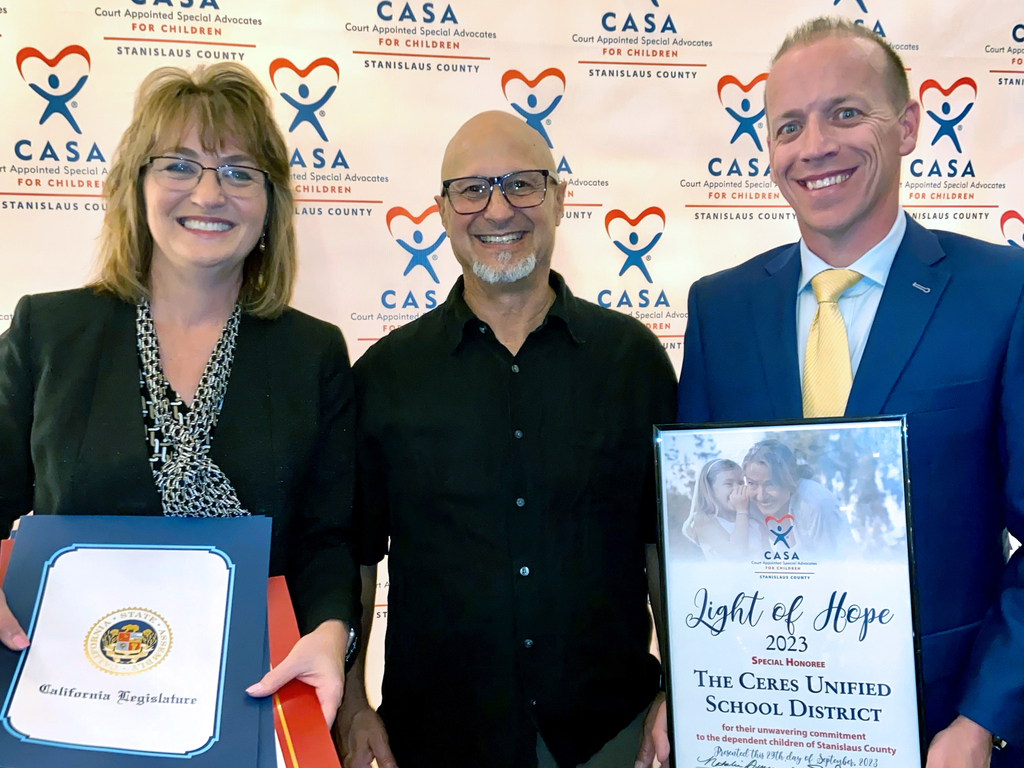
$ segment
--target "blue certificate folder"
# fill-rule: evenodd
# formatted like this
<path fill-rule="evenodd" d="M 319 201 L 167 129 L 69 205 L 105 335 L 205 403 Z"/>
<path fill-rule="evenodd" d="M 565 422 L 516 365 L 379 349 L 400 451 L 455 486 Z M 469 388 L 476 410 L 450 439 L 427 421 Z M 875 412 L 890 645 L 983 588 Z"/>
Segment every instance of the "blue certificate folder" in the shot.
<path fill-rule="evenodd" d="M 241 517 L 229 519 L 204 519 L 141 517 L 31 516 L 21 520 L 3 587 L 10 609 L 28 634 L 32 645 L 19 654 L 0 647 L 0 767 L 5 768 L 36 768 L 58 764 L 63 768 L 96 768 L 183 765 L 213 767 L 270 765 L 260 753 L 261 736 L 270 702 L 251 699 L 244 690 L 263 676 L 267 667 L 267 580 L 272 520 L 264 517 Z M 44 647 L 46 639 L 35 634 L 50 575 L 60 558 L 68 553 L 92 550 L 90 556 L 116 550 L 211 552 L 225 561 L 227 594 L 222 642 L 213 731 L 207 742 L 185 754 L 172 754 L 144 748 L 126 749 L 71 743 L 61 737 L 38 739 L 20 732 L 10 712 L 14 695 L 34 647 Z M 99 676 L 110 683 L 101 684 L 117 696 L 119 688 L 137 688 L 140 676 L 126 678 L 110 673 Z M 54 681 L 60 683 L 60 661 L 46 658 L 47 669 L 54 669 Z M 89 640 L 78 641 L 77 653 L 90 653 Z M 124 638 L 126 647 L 133 643 L 138 633 Z M 174 707 L 161 702 L 150 706 L 163 706 L 162 713 Z M 89 583 L 81 584 L 82 594 L 88 595 Z M 179 649 L 170 642 L 168 656 Z"/>
<path fill-rule="evenodd" d="M 273 709 L 273 696 L 269 696 L 260 700 L 261 706 L 259 724 L 259 736 L 258 761 L 257 768 L 277 768 L 276 739 Z M 269 634 L 267 634 L 264 644 L 264 670 L 270 670 L 270 663 Z"/>

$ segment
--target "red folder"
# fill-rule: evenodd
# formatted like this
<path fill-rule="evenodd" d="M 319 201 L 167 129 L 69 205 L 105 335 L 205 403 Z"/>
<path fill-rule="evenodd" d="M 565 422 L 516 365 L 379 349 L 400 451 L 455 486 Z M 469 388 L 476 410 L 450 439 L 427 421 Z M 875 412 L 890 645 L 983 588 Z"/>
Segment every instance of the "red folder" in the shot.
<path fill-rule="evenodd" d="M 10 556 L 11 550 L 13 546 L 13 540 L 9 538 L 0 541 L 0 586 L 2 586 L 3 580 Z"/>
<path fill-rule="evenodd" d="M 318 701 L 314 689 L 304 683 L 293 680 L 280 689 L 273 697 L 275 728 L 287 768 L 340 768 L 340 763 Z M 271 665 L 276 666 L 284 659 L 300 637 L 296 619 L 284 577 L 280 576 L 268 579 L 268 622 Z M 3 580 L 13 544 L 13 539 L 0 540 L 0 586 Z"/>
<path fill-rule="evenodd" d="M 273 697 L 276 733 L 287 768 L 340 768 L 340 763 L 314 689 L 304 683 L 293 680 L 280 689 Z M 277 666 L 297 642 L 300 636 L 288 589 L 283 576 L 270 578 L 268 582 L 268 619 L 271 665 Z"/>

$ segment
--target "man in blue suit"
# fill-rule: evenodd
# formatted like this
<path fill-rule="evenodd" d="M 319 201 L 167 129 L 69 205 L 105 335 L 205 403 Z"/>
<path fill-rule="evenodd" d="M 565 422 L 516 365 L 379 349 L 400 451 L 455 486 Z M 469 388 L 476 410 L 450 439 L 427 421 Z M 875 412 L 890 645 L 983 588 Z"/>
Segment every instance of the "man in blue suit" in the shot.
<path fill-rule="evenodd" d="M 1024 522 L 1024 267 L 1019 250 L 920 227 L 899 208 L 900 159 L 915 149 L 922 107 L 911 99 L 903 63 L 884 40 L 849 22 L 818 18 L 790 34 L 773 63 L 765 91 L 772 178 L 797 215 L 801 242 L 772 249 L 733 269 L 703 278 L 692 287 L 678 400 L 681 423 L 798 419 L 802 416 L 908 414 L 909 456 L 929 768 L 1021 765 L 1024 720 L 1024 554 L 1019 550 L 1005 565 L 1000 543 L 1004 528 L 1020 539 Z M 833 356 L 832 384 L 846 380 L 833 407 L 818 408 L 820 360 Z M 819 274 L 848 269 L 852 276 L 826 297 Z M 830 312 L 840 339 L 817 337 Z M 993 753 L 993 736 L 1010 744 Z"/>

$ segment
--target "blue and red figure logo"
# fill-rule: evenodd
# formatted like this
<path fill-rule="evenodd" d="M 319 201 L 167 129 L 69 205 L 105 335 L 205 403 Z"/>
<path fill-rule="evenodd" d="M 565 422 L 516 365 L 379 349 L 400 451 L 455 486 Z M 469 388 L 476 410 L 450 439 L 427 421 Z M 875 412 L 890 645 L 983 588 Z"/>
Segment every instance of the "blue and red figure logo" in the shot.
<path fill-rule="evenodd" d="M 78 134 L 82 133 L 69 108 L 69 103 L 81 90 L 88 79 L 91 68 L 90 55 L 84 47 L 77 45 L 70 45 L 61 50 L 52 59 L 47 57 L 36 48 L 28 47 L 19 50 L 16 57 L 18 71 L 31 89 L 46 101 L 46 106 L 38 124 L 43 125 L 51 116 L 58 115 L 64 117 L 72 129 Z M 59 64 L 68 56 L 80 57 L 85 62 L 85 74 L 81 74 L 70 88 L 67 84 L 74 80 L 74 70 L 81 71 L 81 64 L 75 66 L 74 60 L 61 69 L 65 78 L 63 82 L 56 71 L 51 71 L 41 84 L 26 76 L 23 66 L 28 60 L 37 59 L 44 63 L 50 70 L 57 70 Z M 60 92 L 63 87 L 68 89 Z"/>
<path fill-rule="evenodd" d="M 653 206 L 644 210 L 636 218 L 631 218 L 622 210 L 610 210 L 605 218 L 606 232 L 613 243 L 626 257 L 619 273 L 620 278 L 633 266 L 641 272 L 648 283 L 654 283 L 644 262 L 645 258 L 650 261 L 649 253 L 657 245 L 663 234 L 666 218 L 662 209 Z M 628 224 L 629 233 L 625 238 L 627 245 L 611 233 L 611 225 L 621 220 Z M 645 243 L 641 245 L 641 236 L 637 230 L 643 230 L 645 234 Z M 618 224 L 617 230 L 623 230 L 628 228 Z M 657 225 L 660 218 L 660 227 Z"/>
<path fill-rule="evenodd" d="M 765 516 L 765 524 L 769 532 L 774 538 L 769 545 L 773 548 L 778 544 L 783 544 L 787 550 L 793 549 L 787 537 L 793 532 L 795 520 L 792 514 L 786 514 L 778 518 L 774 516 Z"/>
<path fill-rule="evenodd" d="M 756 129 L 756 124 L 764 118 L 763 95 L 752 105 L 750 93 L 754 87 L 766 81 L 768 73 L 762 73 L 745 84 L 733 75 L 723 76 L 718 82 L 717 90 L 719 99 L 728 114 L 737 121 L 738 125 L 729 144 L 734 144 L 742 135 L 748 135 L 752 140 L 758 151 L 764 151 Z M 723 100 L 723 90 L 729 86 L 736 86 L 740 92 L 729 91 Z M 757 112 L 753 111 L 759 104 L 761 108 Z M 739 102 L 734 102 L 737 97 L 741 98 Z M 738 111 L 732 106 L 738 106 Z"/>
<path fill-rule="evenodd" d="M 530 79 L 518 70 L 511 70 L 504 73 L 501 82 L 503 93 L 514 110 L 523 117 L 528 124 L 540 133 L 549 147 L 553 149 L 553 144 L 545 128 L 545 122 L 561 101 L 564 94 L 566 79 L 562 71 L 556 68 L 548 68 L 539 73 L 535 78 Z"/>
<path fill-rule="evenodd" d="M 1010 245 L 1020 248 L 1024 248 L 1024 216 L 1016 210 L 1006 210 L 1000 219 L 1001 231 L 1004 237 Z"/>
<path fill-rule="evenodd" d="M 322 57 L 311 62 L 307 67 L 300 69 L 288 59 L 282 58 L 275 59 L 270 65 L 269 70 L 270 79 L 281 96 L 289 105 L 296 109 L 296 115 L 289 128 L 289 133 L 293 132 L 302 123 L 306 122 L 310 124 L 323 141 L 327 141 L 327 137 L 319 121 L 317 113 L 335 93 L 340 77 L 340 69 L 332 58 Z M 274 78 L 282 68 L 294 72 L 298 79 L 303 80 L 315 72 L 316 90 L 320 95 L 316 97 L 311 96 L 311 90 L 307 82 L 301 82 L 296 89 L 297 97 L 283 91 Z M 324 87 L 329 81 L 328 71 L 334 71 L 333 83 Z M 321 68 L 326 71 L 320 73 Z"/>
<path fill-rule="evenodd" d="M 977 97 L 977 86 L 975 81 L 968 77 L 962 77 L 953 83 L 949 88 L 945 88 L 937 81 L 933 79 L 926 80 L 921 86 L 919 94 L 921 103 L 926 112 L 937 124 L 938 128 L 931 143 L 932 147 L 944 136 L 948 137 L 958 153 L 963 153 L 955 132 L 961 123 L 971 110 Z M 954 117 L 949 117 L 954 110 L 951 104 L 953 92 L 962 87 L 969 87 L 973 92 L 973 96 Z M 939 109 L 941 116 L 927 106 L 925 94 L 932 90 L 938 91 L 945 97 Z"/>
<path fill-rule="evenodd" d="M 438 205 L 433 205 L 416 217 L 403 207 L 393 207 L 386 213 L 386 224 L 390 233 L 395 240 L 411 257 L 403 273 L 404 278 L 417 266 L 423 267 L 434 282 L 439 284 L 439 279 L 429 260 L 436 259 L 436 251 L 448 236 L 443 229 L 433 242 L 425 246 L 423 244 L 426 239 L 420 226 L 427 217 L 438 213 Z M 407 219 L 409 223 L 401 221 L 395 223 L 396 218 Z M 411 234 L 407 235 L 405 231 L 411 229 Z"/>

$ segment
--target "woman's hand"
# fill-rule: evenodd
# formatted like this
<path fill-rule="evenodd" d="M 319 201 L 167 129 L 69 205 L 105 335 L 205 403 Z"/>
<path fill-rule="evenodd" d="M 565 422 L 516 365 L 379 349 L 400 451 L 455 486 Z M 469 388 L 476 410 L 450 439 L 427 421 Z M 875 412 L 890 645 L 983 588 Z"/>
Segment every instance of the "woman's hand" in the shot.
<path fill-rule="evenodd" d="M 9 609 L 2 589 L 0 589 L 0 642 L 9 649 L 15 651 L 21 651 L 28 647 L 29 643 L 27 636 Z"/>
<path fill-rule="evenodd" d="M 345 673 L 345 657 L 348 641 L 348 630 L 340 620 L 330 620 L 324 622 L 312 632 L 302 637 L 279 665 L 271 670 L 257 683 L 245 690 L 252 697 L 270 696 L 294 678 L 314 687 L 325 719 L 329 729 L 333 723 L 343 697 Z"/>

